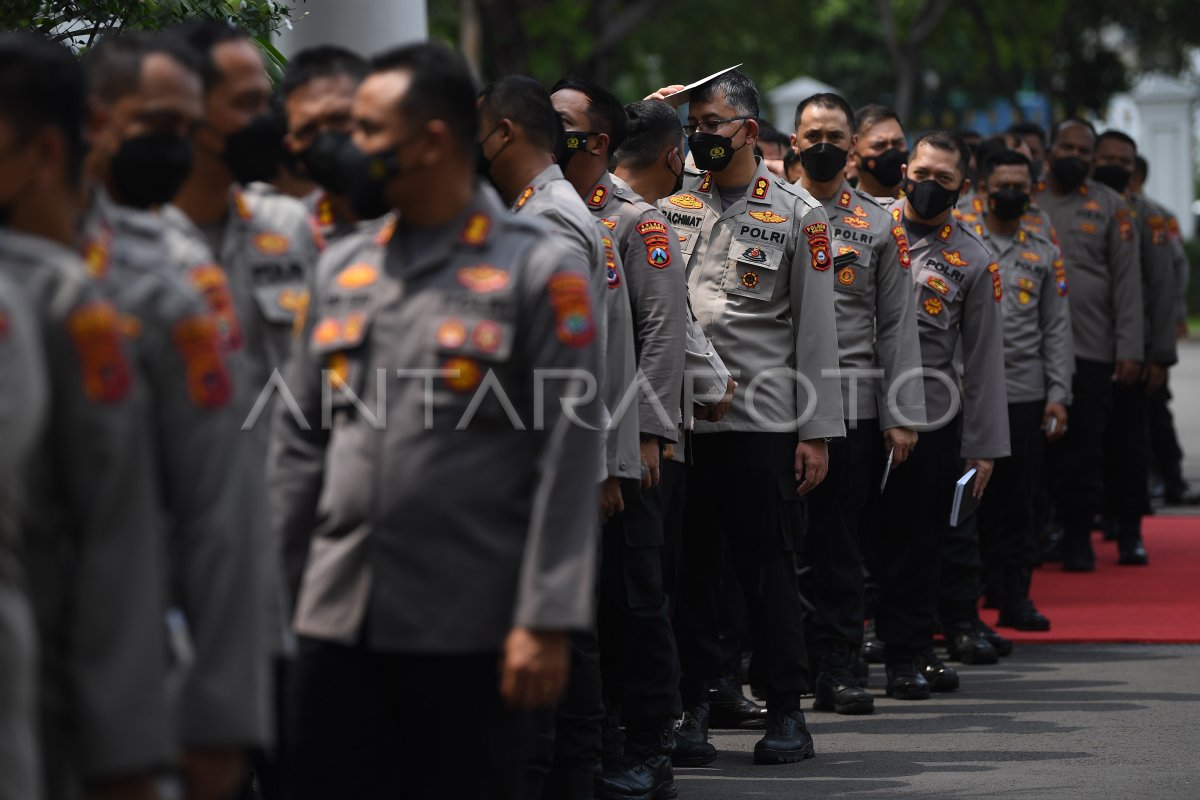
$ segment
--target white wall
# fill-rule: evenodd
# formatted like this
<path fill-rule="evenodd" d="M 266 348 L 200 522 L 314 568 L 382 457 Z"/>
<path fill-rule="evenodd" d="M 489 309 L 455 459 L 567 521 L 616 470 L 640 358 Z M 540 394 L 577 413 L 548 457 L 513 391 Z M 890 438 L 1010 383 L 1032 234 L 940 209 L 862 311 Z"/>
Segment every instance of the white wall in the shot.
<path fill-rule="evenodd" d="M 338 44 L 369 56 L 396 45 L 427 39 L 428 25 L 425 0 L 309 0 L 293 3 L 293 30 L 282 30 L 277 46 L 286 57 L 301 49 L 320 44 Z"/>

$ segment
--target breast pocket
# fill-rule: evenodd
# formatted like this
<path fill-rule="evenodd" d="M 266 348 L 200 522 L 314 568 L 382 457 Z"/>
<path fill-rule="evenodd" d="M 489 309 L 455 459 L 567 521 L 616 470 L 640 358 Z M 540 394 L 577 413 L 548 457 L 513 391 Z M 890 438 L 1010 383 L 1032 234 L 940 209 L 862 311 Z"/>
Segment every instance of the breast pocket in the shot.
<path fill-rule="evenodd" d="M 834 286 L 836 291 L 853 295 L 862 295 L 866 293 L 870 279 L 870 267 L 872 260 L 872 250 L 859 246 L 839 245 L 834 260 L 835 279 Z"/>
<path fill-rule="evenodd" d="M 920 325 L 943 330 L 950 327 L 950 312 L 948 300 L 940 294 L 927 286 L 920 286 L 917 293 L 918 311 L 918 321 Z"/>
<path fill-rule="evenodd" d="M 730 246 L 725 277 L 722 288 L 726 293 L 762 300 L 770 300 L 774 296 L 783 254 L 782 250 L 763 246 L 752 242 L 734 240 Z"/>
<path fill-rule="evenodd" d="M 1030 275 L 1019 274 L 1009 282 L 1005 289 L 1013 299 L 1011 306 L 1019 313 L 1035 313 L 1038 305 L 1038 298 L 1042 290 L 1039 280 Z"/>
<path fill-rule="evenodd" d="M 371 318 L 367 308 L 338 314 L 330 313 L 327 308 L 315 323 L 310 334 L 309 348 L 319 361 L 323 373 L 322 377 L 328 386 L 334 411 L 352 406 L 352 397 L 362 397 L 366 378 L 366 340 Z"/>
<path fill-rule="evenodd" d="M 472 424 L 493 424 L 506 419 L 515 412 L 517 400 L 526 387 L 513 386 L 511 372 L 508 368 L 514 347 L 515 327 L 511 321 L 499 316 L 484 316 L 474 312 L 463 313 L 452 310 L 435 316 L 430 334 L 439 376 L 434 382 L 433 405 L 436 427 L 465 427 Z M 481 393 L 485 381 L 493 384 Z"/>

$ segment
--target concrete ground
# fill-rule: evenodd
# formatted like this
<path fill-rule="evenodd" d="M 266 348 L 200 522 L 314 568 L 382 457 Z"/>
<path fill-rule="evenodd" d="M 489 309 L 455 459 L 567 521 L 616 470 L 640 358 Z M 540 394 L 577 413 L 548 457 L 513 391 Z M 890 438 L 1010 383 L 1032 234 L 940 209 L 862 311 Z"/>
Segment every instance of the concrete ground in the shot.
<path fill-rule="evenodd" d="M 676 770 L 681 799 L 696 800 L 735 798 L 832 798 L 848 796 L 894 798 L 1154 798 L 1158 800 L 1200 798 L 1200 646 L 1142 645 L 1025 645 L 993 667 L 961 667 L 962 686 L 957 693 L 937 695 L 926 701 L 894 701 L 882 696 L 882 667 L 873 666 L 871 689 L 878 697 L 874 716 L 850 717 L 805 711 L 818 756 L 800 764 L 766 767 L 752 764 L 752 748 L 762 732 L 714 731 L 711 739 L 722 755 L 709 767 Z"/>
<path fill-rule="evenodd" d="M 865 718 L 806 711 L 818 757 L 794 766 L 755 767 L 751 750 L 762 732 L 713 731 L 712 740 L 722 754 L 709 768 L 676 770 L 683 800 L 724 800 L 728 798 L 833 798 L 849 796 L 891 798 L 1151 798 L 1161 800 L 1200 798 L 1200 646 L 1140 645 L 1025 645 L 995 667 L 961 667 L 962 689 L 919 702 L 892 701 L 884 697 L 882 667 L 873 667 L 871 689 L 877 694 L 877 712 Z M 1200 486 L 1200 341 L 1181 342 L 1180 363 L 1170 374 L 1177 430 L 1185 453 L 1184 476 Z M 1160 514 L 1198 514 L 1193 507 L 1158 509 Z"/>

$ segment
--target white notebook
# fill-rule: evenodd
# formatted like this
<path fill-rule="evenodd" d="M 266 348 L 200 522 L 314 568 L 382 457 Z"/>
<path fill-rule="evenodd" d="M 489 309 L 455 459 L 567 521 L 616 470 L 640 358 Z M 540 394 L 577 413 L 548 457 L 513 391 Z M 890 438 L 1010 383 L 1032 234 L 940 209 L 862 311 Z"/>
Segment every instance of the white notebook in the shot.
<path fill-rule="evenodd" d="M 970 468 L 956 483 L 953 503 L 950 516 L 950 526 L 957 527 L 979 507 L 979 500 L 973 496 L 977 473 L 976 468 Z"/>

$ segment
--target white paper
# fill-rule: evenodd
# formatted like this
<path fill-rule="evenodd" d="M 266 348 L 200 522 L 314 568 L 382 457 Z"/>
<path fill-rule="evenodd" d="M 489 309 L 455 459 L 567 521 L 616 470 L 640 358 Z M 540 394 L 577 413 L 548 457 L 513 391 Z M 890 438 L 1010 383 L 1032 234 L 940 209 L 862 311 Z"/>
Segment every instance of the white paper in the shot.
<path fill-rule="evenodd" d="M 700 86 L 730 71 L 742 66 L 742 62 L 721 70 L 692 83 L 686 86 L 678 92 L 664 97 L 664 101 L 673 107 L 678 108 L 689 100 L 691 90 Z"/>

